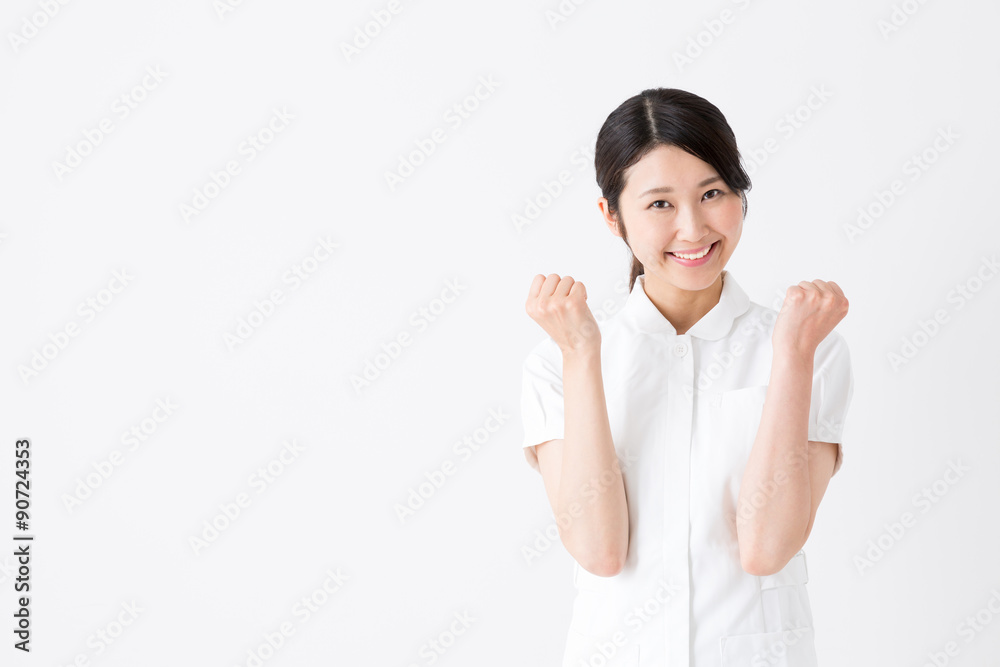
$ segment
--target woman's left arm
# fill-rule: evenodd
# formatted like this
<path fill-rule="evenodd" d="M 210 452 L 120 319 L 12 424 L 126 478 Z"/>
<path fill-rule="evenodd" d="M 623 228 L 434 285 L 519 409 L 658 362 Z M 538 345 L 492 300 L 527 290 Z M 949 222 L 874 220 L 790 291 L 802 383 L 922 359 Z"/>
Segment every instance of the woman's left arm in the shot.
<path fill-rule="evenodd" d="M 772 369 L 758 430 L 742 479 L 736 511 L 736 525 L 742 568 L 750 574 L 767 575 L 779 571 L 802 548 L 811 531 L 817 510 L 834 470 L 838 444 L 808 441 L 808 428 L 815 352 L 819 344 L 847 313 L 848 301 L 836 283 L 817 280 L 789 288 L 772 336 L 773 348 Z"/>

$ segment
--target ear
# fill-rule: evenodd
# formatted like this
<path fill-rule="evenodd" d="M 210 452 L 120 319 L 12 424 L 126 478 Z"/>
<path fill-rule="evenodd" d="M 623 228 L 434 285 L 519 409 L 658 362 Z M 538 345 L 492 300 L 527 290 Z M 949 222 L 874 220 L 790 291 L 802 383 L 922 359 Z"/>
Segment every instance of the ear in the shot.
<path fill-rule="evenodd" d="M 611 232 L 620 239 L 622 236 L 618 228 L 618 225 L 614 215 L 610 212 L 608 198 L 602 197 L 598 199 L 598 205 L 606 224 Z"/>

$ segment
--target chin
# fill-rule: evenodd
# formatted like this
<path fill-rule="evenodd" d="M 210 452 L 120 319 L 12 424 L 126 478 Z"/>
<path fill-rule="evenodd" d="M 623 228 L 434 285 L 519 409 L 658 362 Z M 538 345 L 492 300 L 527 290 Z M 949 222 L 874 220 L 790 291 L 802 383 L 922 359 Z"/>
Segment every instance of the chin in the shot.
<path fill-rule="evenodd" d="M 712 268 L 697 271 L 684 267 L 674 266 L 668 267 L 664 270 L 657 271 L 656 279 L 672 284 L 679 288 L 691 291 L 698 291 L 710 288 L 718 279 L 723 270 Z"/>

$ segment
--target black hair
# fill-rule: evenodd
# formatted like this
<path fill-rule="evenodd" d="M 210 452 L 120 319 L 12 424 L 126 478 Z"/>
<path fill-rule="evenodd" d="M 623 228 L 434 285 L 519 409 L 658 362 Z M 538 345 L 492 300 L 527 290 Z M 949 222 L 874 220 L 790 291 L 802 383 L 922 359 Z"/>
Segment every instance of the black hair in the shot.
<path fill-rule="evenodd" d="M 626 100 L 607 117 L 597 136 L 595 151 L 596 181 L 608 203 L 609 212 L 615 216 L 620 234 L 631 252 L 619 207 L 619 200 L 625 185 L 625 172 L 649 152 L 661 145 L 676 146 L 714 167 L 728 187 L 740 194 L 744 217 L 747 209 L 746 193 L 751 187 L 750 178 L 742 166 L 734 133 L 720 110 L 702 97 L 683 90 L 671 88 L 649 88 Z M 645 272 L 643 266 L 632 253 L 629 286 L 630 292 L 637 277 Z"/>

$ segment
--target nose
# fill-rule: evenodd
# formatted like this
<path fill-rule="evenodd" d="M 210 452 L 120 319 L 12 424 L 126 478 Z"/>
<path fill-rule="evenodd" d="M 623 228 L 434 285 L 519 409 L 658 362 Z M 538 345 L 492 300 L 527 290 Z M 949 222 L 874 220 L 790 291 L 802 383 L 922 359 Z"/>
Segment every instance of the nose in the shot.
<path fill-rule="evenodd" d="M 698 207 L 692 207 L 686 206 L 681 207 L 674 219 L 675 221 L 676 237 L 678 241 L 694 244 L 702 240 L 707 236 L 709 229 L 705 221 L 705 217 Z"/>

